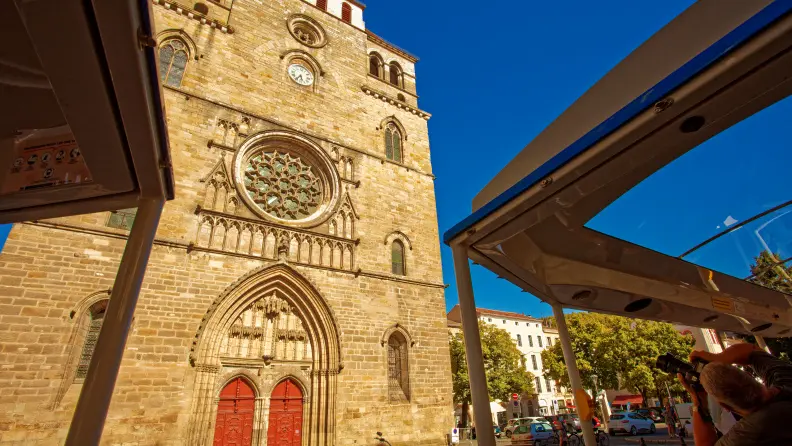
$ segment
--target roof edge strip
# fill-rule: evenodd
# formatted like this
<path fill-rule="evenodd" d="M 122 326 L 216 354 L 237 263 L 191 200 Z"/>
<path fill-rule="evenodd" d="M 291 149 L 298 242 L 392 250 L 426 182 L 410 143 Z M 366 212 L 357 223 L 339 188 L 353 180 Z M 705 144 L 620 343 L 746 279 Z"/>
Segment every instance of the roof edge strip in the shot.
<path fill-rule="evenodd" d="M 713 64 L 761 31 L 792 11 L 792 0 L 776 0 L 744 22 L 649 89 L 539 167 L 444 233 L 443 242 L 449 245 L 452 240 L 514 199 L 567 163 L 572 159 L 590 148 L 685 83 Z"/>

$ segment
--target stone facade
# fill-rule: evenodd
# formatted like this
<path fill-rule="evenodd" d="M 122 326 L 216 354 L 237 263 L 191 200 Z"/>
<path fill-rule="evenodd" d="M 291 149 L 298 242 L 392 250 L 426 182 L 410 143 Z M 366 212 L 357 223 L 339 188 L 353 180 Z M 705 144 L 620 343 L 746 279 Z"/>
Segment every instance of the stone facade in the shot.
<path fill-rule="evenodd" d="M 451 382 L 438 232 L 427 127 L 428 114 L 418 108 L 414 72 L 415 58 L 364 30 L 362 3 L 331 1 L 327 13 L 313 1 L 292 0 L 209 2 L 206 14 L 170 1 L 153 0 L 158 43 L 176 42 L 172 47 L 187 54 L 183 77 L 173 70 L 163 90 L 177 190 L 177 199 L 167 203 L 160 223 L 103 436 L 103 445 L 215 445 L 221 417 L 226 385 L 246 386 L 253 393 L 246 442 L 261 446 L 269 443 L 273 392 L 287 381 L 300 394 L 296 445 L 367 445 L 379 430 L 395 445 L 441 445 L 452 422 Z M 14 225 L 0 260 L 0 444 L 63 444 L 85 371 L 125 243 L 124 214 L 104 213 Z M 292 200 L 283 215 L 271 210 L 270 195 L 255 198 L 246 177 L 263 157 L 281 154 L 285 173 L 305 169 L 315 189 L 300 189 L 310 180 L 295 176 L 292 193 L 281 190 L 280 200 Z M 403 68 L 400 86 L 368 74 L 370 51 Z M 300 22 L 323 34 L 319 45 L 305 45 L 290 24 Z M 387 159 L 385 127 L 398 128 L 399 159 Z M 289 77 L 290 66 L 297 64 L 309 70 L 316 81 L 303 87 Z M 400 267 L 394 266 L 393 245 L 404 249 Z M 352 24 L 342 20 L 343 8 L 352 8 Z M 298 157 L 307 167 L 289 168 Z"/>

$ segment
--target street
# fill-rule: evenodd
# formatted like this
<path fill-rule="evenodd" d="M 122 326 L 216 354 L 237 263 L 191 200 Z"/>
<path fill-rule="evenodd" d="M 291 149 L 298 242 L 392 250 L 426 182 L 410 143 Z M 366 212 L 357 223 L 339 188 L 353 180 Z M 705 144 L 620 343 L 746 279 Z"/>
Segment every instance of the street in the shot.
<path fill-rule="evenodd" d="M 680 439 L 669 439 L 665 424 L 659 422 L 656 434 L 643 434 L 635 436 L 621 435 L 611 436 L 609 446 L 630 446 L 640 444 L 641 437 L 646 440 L 647 444 L 656 444 L 679 445 Z M 497 440 L 497 446 L 507 446 L 511 444 L 511 440 L 503 438 Z M 477 445 L 476 440 L 462 440 L 459 446 L 470 446 Z M 692 438 L 688 438 L 685 442 L 689 445 L 693 445 Z"/>

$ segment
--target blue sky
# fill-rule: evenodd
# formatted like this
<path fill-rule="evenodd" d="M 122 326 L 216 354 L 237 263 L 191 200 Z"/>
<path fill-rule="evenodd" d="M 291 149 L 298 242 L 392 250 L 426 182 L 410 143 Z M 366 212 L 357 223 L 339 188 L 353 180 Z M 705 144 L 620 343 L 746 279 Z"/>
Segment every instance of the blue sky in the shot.
<path fill-rule="evenodd" d="M 434 114 L 429 124 L 441 234 L 470 213 L 472 198 L 510 159 L 604 74 L 650 36 L 692 4 L 694 0 L 669 0 L 649 2 L 626 0 L 553 2 L 512 0 L 498 2 L 401 0 L 397 12 L 375 0 L 369 0 L 366 12 L 367 28 L 420 57 L 417 74 L 420 107 Z M 593 228 L 676 256 L 723 228 L 730 215 L 737 222 L 785 200 L 789 193 L 779 188 L 792 160 L 789 132 L 783 130 L 782 115 L 790 116 L 792 104 L 784 102 L 769 111 L 771 122 L 735 127 L 732 133 L 690 153 L 626 195 L 589 223 Z M 477 304 L 482 307 L 521 312 L 537 316 L 550 315 L 550 307 L 480 267 L 472 267 Z M 703 253 L 696 260 L 748 275 L 744 260 L 712 253 L 736 252 L 738 231 L 723 238 L 716 248 Z M 450 250 L 443 244 L 443 267 L 448 309 L 458 302 Z M 753 151 L 735 164 L 733 155 L 749 147 Z M 773 240 L 769 227 L 761 233 Z M 753 199 L 760 190 L 761 200 Z"/>

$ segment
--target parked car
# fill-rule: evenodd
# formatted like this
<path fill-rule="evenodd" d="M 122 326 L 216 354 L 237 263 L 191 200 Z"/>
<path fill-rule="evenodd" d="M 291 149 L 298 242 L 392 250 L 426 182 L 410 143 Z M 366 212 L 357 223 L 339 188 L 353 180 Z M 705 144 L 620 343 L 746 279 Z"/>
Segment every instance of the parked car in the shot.
<path fill-rule="evenodd" d="M 663 422 L 664 418 L 660 409 L 658 408 L 641 408 L 633 411 L 649 419 L 650 419 L 656 423 Z"/>
<path fill-rule="evenodd" d="M 524 417 L 510 420 L 502 430 L 502 433 L 508 438 L 510 438 L 515 429 L 519 426 L 534 423 L 546 423 L 549 421 L 543 417 Z"/>
<path fill-rule="evenodd" d="M 553 435 L 553 428 L 549 423 L 545 422 L 537 423 L 522 424 L 516 427 L 511 437 L 511 445 L 516 446 L 526 446 L 531 445 L 551 439 Z"/>
<path fill-rule="evenodd" d="M 647 432 L 652 434 L 656 432 L 656 428 L 654 422 L 650 419 L 644 417 L 636 412 L 624 412 L 620 413 L 615 413 L 612 415 L 608 424 L 608 432 L 612 437 L 617 433 L 628 433 L 631 435 L 636 435 L 639 433 L 645 433 Z"/>

